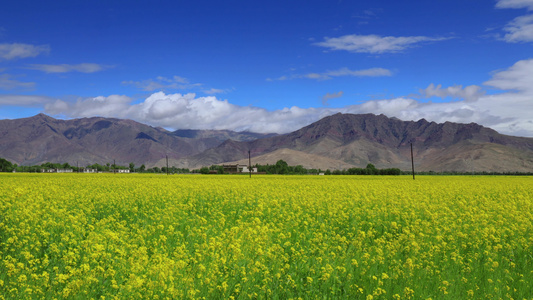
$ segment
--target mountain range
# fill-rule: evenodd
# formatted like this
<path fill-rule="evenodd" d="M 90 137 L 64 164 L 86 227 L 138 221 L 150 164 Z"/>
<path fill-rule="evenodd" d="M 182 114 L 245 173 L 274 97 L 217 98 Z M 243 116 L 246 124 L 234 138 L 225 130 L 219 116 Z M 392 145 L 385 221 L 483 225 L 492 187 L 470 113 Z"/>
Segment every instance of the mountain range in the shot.
<path fill-rule="evenodd" d="M 352 167 L 365 167 L 369 162 L 380 168 L 396 168 L 410 170 L 412 144 L 416 169 L 422 171 L 493 171 L 504 172 L 508 171 L 531 172 L 533 168 L 533 138 L 507 136 L 475 123 L 463 124 L 448 122 L 440 124 L 422 119 L 417 121 L 403 121 L 382 115 L 364 114 L 343 114 L 339 113 L 322 119 L 298 130 L 284 135 L 236 132 L 225 130 L 185 130 L 169 131 L 163 128 L 156 128 L 130 120 L 97 117 L 68 120 L 60 120 L 41 114 L 28 118 L 9 120 L 0 120 L 0 156 L 20 165 L 33 165 L 48 162 L 55 162 L 85 165 L 95 163 L 112 163 L 115 159 L 117 164 L 126 165 L 131 162 L 137 165 L 144 164 L 148 167 L 165 165 L 167 155 L 171 166 L 193 169 L 214 164 L 248 163 L 248 150 L 252 158 L 252 163 L 273 164 L 281 158 L 291 165 L 301 165 L 307 168 L 334 169 L 344 169 Z"/>
<path fill-rule="evenodd" d="M 254 133 L 208 130 L 204 131 L 180 130 L 173 132 L 160 128 L 156 128 L 130 120 L 97 117 L 68 120 L 55 119 L 44 114 L 40 114 L 32 117 L 10 120 L 0 120 L 0 156 L 14 163 L 22 165 L 30 165 L 41 164 L 45 162 L 54 162 L 84 165 L 96 163 L 104 164 L 111 163 L 115 160 L 118 165 L 127 165 L 130 161 L 138 165 L 145 164 L 149 167 L 162 158 L 176 159 L 196 154 L 219 145 L 228 138 L 241 141 L 257 139 L 268 135 Z"/>

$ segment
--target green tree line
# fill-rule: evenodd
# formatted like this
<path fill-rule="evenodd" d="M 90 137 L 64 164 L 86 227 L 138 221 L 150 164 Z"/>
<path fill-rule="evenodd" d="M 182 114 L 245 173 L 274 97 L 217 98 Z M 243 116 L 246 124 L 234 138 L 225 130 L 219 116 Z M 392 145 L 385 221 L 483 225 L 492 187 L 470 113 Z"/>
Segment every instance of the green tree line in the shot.
<path fill-rule="evenodd" d="M 273 165 L 268 164 L 264 165 L 258 164 L 253 165 L 252 168 L 257 168 L 258 173 L 289 175 L 295 175 L 318 174 L 323 173 L 326 175 L 398 175 L 403 174 L 401 170 L 396 168 L 384 169 L 377 169 L 373 164 L 369 164 L 364 168 L 353 168 L 342 170 L 333 170 L 335 171 L 316 169 L 312 168 L 308 169 L 300 165 L 292 166 L 288 165 L 288 163 L 283 160 L 279 160 Z M 219 165 L 213 165 L 209 167 L 203 167 L 198 170 L 193 170 L 193 172 L 204 174 L 224 174 L 224 168 Z"/>
<path fill-rule="evenodd" d="M 9 161 L 3 158 L 0 158 L 0 172 L 41 172 L 44 170 L 70 169 L 74 172 L 82 171 L 88 169 L 92 169 L 98 172 L 112 172 L 115 170 L 129 170 L 130 172 L 143 173 L 167 173 L 167 167 L 160 168 L 158 167 L 148 168 L 143 164 L 137 168 L 133 162 L 127 166 L 123 166 L 116 164 L 100 164 L 96 163 L 81 167 L 73 166 L 68 163 L 55 163 L 47 162 L 40 165 L 24 166 L 20 166 Z M 190 173 L 190 170 L 186 168 L 178 168 L 173 166 L 168 168 L 168 173 L 174 174 L 179 173 Z"/>
<path fill-rule="evenodd" d="M 158 167 L 148 168 L 143 164 L 137 168 L 133 162 L 126 166 L 122 166 L 108 163 L 103 165 L 96 163 L 82 167 L 73 166 L 68 163 L 55 163 L 47 162 L 40 165 L 24 166 L 20 166 L 0 157 L 0 172 L 42 172 L 42 170 L 59 169 L 72 169 L 74 173 L 86 169 L 93 169 L 99 172 L 113 172 L 114 170 L 127 169 L 132 173 L 159 173 L 178 174 L 182 173 L 219 174 L 224 174 L 224 167 L 216 164 L 209 167 L 203 167 L 199 169 L 191 170 L 187 168 L 178 168 L 173 166 L 168 168 L 164 167 L 160 168 Z M 253 165 L 252 168 L 257 168 L 258 172 L 268 174 L 296 175 L 317 174 L 323 173 L 326 175 L 411 175 L 411 171 L 402 171 L 397 168 L 393 168 L 377 169 L 374 165 L 369 163 L 365 168 L 351 168 L 340 170 L 324 170 L 311 168 L 307 169 L 300 165 L 295 166 L 291 166 L 283 160 L 279 160 L 273 165 L 268 164 L 264 165 L 258 164 Z M 419 175 L 533 175 L 533 172 L 468 172 L 448 171 L 442 172 L 427 171 L 423 172 L 415 172 Z"/>

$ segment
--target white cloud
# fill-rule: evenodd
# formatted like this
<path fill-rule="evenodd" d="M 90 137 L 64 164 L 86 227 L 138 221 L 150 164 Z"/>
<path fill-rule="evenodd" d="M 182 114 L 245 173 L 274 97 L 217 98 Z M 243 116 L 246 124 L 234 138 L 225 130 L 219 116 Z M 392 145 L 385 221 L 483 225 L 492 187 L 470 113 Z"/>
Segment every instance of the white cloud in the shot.
<path fill-rule="evenodd" d="M 72 72 L 91 73 L 98 72 L 111 67 L 98 64 L 90 63 L 82 63 L 73 65 L 67 64 L 52 65 L 46 64 L 33 64 L 28 67 L 30 69 L 42 71 L 48 73 L 63 73 Z"/>
<path fill-rule="evenodd" d="M 533 10 L 533 0 L 501 0 L 497 1 L 496 6 L 498 8 L 516 8 L 514 9 L 522 8 L 526 8 L 529 10 Z"/>
<path fill-rule="evenodd" d="M 54 115 L 62 115 L 68 117 L 84 117 L 99 116 L 108 117 L 131 118 L 130 112 L 132 109 L 131 100 L 128 96 L 114 95 L 106 97 L 101 96 L 92 98 L 79 98 L 76 102 L 72 103 L 58 99 L 53 102 L 45 104 L 45 112 Z"/>
<path fill-rule="evenodd" d="M 154 93 L 139 104 L 132 104 L 132 99 L 125 96 L 114 95 L 87 99 L 81 99 L 73 103 L 60 100 L 45 105 L 45 112 L 54 115 L 63 115 L 67 117 L 83 117 L 97 115 L 111 117 L 129 118 L 141 122 L 173 129 L 227 129 L 239 131 L 246 130 L 258 132 L 270 132 L 285 133 L 293 131 L 334 113 L 366 113 L 383 114 L 405 120 L 418 120 L 422 118 L 440 123 L 448 121 L 464 123 L 475 122 L 492 128 L 504 134 L 528 136 L 533 137 L 533 124 L 531 116 L 533 109 L 533 59 L 517 62 L 508 69 L 497 72 L 483 84 L 499 89 L 501 93 L 493 95 L 484 95 L 479 86 L 455 86 L 444 88 L 440 85 L 431 85 L 419 92 L 424 96 L 451 97 L 465 99 L 451 102 L 425 103 L 406 97 L 369 101 L 360 104 L 337 108 L 324 107 L 318 108 L 305 108 L 293 107 L 270 111 L 259 107 L 234 105 L 225 100 L 220 100 L 213 96 L 199 97 L 192 93 L 186 94 L 166 94 L 162 92 Z M 324 96 L 330 98 L 342 95 L 340 92 Z"/>
<path fill-rule="evenodd" d="M 232 90 L 224 89 L 218 89 L 212 88 L 210 89 L 202 91 L 206 94 L 211 95 L 217 94 L 226 93 Z"/>
<path fill-rule="evenodd" d="M 11 75 L 7 74 L 0 74 L 0 89 L 4 90 L 21 89 L 31 89 L 35 86 L 35 82 L 22 82 L 14 79 L 13 80 Z"/>
<path fill-rule="evenodd" d="M 14 43 L 8 44 L 10 43 L 4 43 L 0 45 L 0 59 L 9 60 L 20 58 L 35 57 L 43 53 L 49 53 L 51 48 L 47 45 L 41 45 L 37 46 L 28 44 Z"/>
<path fill-rule="evenodd" d="M 268 78 L 267 81 L 272 81 L 277 80 L 279 81 L 297 79 L 307 79 L 326 80 L 331 79 L 334 77 L 352 76 L 355 77 L 375 77 L 392 76 L 392 71 L 382 68 L 374 68 L 358 70 L 351 70 L 345 67 L 337 70 L 328 71 L 321 73 L 317 73 L 297 74 L 289 76 L 282 76 L 278 78 L 272 79 Z"/>
<path fill-rule="evenodd" d="M 419 92 L 422 97 L 427 98 L 435 97 L 444 98 L 450 97 L 454 99 L 463 99 L 468 102 L 475 101 L 481 96 L 485 94 L 485 93 L 480 86 L 473 85 L 467 86 L 464 88 L 460 85 L 456 85 L 444 88 L 440 84 L 436 86 L 432 83 L 425 89 L 420 89 Z"/>
<path fill-rule="evenodd" d="M 533 14 L 529 14 L 531 15 L 526 15 L 517 17 L 507 24 L 502 30 L 508 32 L 504 35 L 503 40 L 513 43 L 522 42 L 533 42 Z M 525 8 L 528 10 L 533 10 L 533 0 L 499 0 L 496 4 L 496 8 L 515 8 L 513 9 Z"/>
<path fill-rule="evenodd" d="M 45 112 L 52 115 L 58 115 L 70 118 L 96 116 L 127 118 L 157 126 L 177 129 L 181 128 L 204 129 L 227 129 L 241 131 L 246 130 L 258 132 L 286 132 L 304 126 L 330 113 L 316 108 L 305 109 L 295 107 L 272 111 L 257 107 L 233 105 L 226 100 L 220 100 L 212 96 L 206 97 L 196 97 L 194 93 L 184 94 L 166 94 L 161 91 L 153 94 L 139 104 L 131 104 L 132 99 L 125 96 L 112 95 L 108 97 L 100 97 L 84 99 L 80 99 L 73 103 L 61 100 L 57 100 L 45 105 Z"/>
<path fill-rule="evenodd" d="M 347 68 L 341 68 L 341 69 L 333 71 L 329 71 L 325 73 L 326 76 L 335 77 L 345 76 L 366 77 L 375 77 L 388 76 L 392 76 L 392 72 L 390 70 L 382 68 L 374 68 L 359 70 L 350 70 Z"/>
<path fill-rule="evenodd" d="M 419 44 L 425 42 L 442 41 L 450 38 L 418 36 L 398 37 L 388 36 L 384 37 L 377 35 L 357 35 L 347 35 L 335 38 L 326 37 L 323 42 L 315 43 L 315 45 L 327 48 L 331 50 L 344 50 L 357 53 L 367 53 L 376 54 L 400 52 Z"/>
<path fill-rule="evenodd" d="M 503 39 L 508 42 L 514 42 L 512 43 L 521 42 L 533 42 L 533 14 L 529 15 L 521 16 L 516 18 L 505 26 L 504 31 L 508 32 L 505 34 Z"/>
<path fill-rule="evenodd" d="M 151 92 L 157 90 L 181 90 L 195 88 L 202 86 L 202 84 L 198 83 L 191 83 L 185 78 L 178 76 L 174 76 L 171 78 L 167 78 L 159 75 L 156 79 L 150 79 L 139 81 L 123 81 L 122 84 L 128 85 L 132 85 L 141 90 Z"/>
<path fill-rule="evenodd" d="M 329 105 L 329 100 L 342 97 L 344 93 L 342 92 L 344 91 L 340 91 L 337 93 L 328 93 L 322 97 L 322 104 L 325 105 Z"/>
<path fill-rule="evenodd" d="M 512 66 L 506 70 L 500 71 L 494 74 L 491 79 L 483 83 L 501 90 L 515 91 L 527 94 L 533 97 L 533 59 L 529 59 L 527 60 L 522 60 L 517 62 Z"/>
<path fill-rule="evenodd" d="M 226 91 L 219 89 L 211 88 L 211 89 L 204 91 L 204 93 L 209 94 L 225 93 L 224 92 Z"/>
<path fill-rule="evenodd" d="M 42 96 L 22 95 L 8 95 L 0 94 L 0 105 L 24 106 L 40 106 L 50 102 L 54 100 L 49 97 Z"/>
<path fill-rule="evenodd" d="M 186 78 L 174 75 L 172 78 L 168 78 L 161 76 L 156 77 L 156 79 L 163 82 L 172 83 L 178 83 L 187 84 L 190 82 Z"/>

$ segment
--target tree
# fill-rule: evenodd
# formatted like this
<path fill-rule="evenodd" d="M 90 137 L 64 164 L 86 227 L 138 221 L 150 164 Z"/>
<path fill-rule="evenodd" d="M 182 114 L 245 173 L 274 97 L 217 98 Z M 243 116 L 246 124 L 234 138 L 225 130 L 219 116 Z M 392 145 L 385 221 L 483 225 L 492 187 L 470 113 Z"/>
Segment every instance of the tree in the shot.
<path fill-rule="evenodd" d="M 369 175 L 377 175 L 379 172 L 373 164 L 369 163 L 370 164 L 367 164 L 366 168 L 368 176 Z"/>
<path fill-rule="evenodd" d="M 0 158 L 0 172 L 11 172 L 13 168 L 13 166 L 11 162 L 3 158 Z"/>
<path fill-rule="evenodd" d="M 209 168 L 207 167 L 202 167 L 199 172 L 202 174 L 209 174 Z"/>
<path fill-rule="evenodd" d="M 289 172 L 288 163 L 283 160 L 278 160 L 276 163 L 275 168 L 276 166 L 276 173 L 279 174 L 286 174 Z"/>
<path fill-rule="evenodd" d="M 296 174 L 307 174 L 307 170 L 301 165 L 298 165 L 293 168 L 293 172 Z"/>
<path fill-rule="evenodd" d="M 218 174 L 224 174 L 224 170 L 223 166 L 217 166 L 217 170 Z"/>
<path fill-rule="evenodd" d="M 142 164 L 140 168 L 139 167 L 140 172 L 144 172 L 146 168 L 144 164 Z"/>
<path fill-rule="evenodd" d="M 132 162 L 130 162 L 129 165 L 130 172 L 135 172 L 135 164 Z"/>

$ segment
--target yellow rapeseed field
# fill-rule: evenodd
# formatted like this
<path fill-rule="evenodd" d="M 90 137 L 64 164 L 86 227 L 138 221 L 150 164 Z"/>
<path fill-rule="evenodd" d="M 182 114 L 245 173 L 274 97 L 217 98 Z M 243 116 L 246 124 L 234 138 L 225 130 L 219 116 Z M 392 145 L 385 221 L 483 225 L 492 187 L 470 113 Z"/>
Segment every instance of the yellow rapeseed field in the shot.
<path fill-rule="evenodd" d="M 363 299 L 533 299 L 533 177 L 420 176 L 414 181 L 408 176 L 385 177 L 363 176 L 275 176 L 203 175 L 23 174 L 0 174 L 0 299 Z"/>

